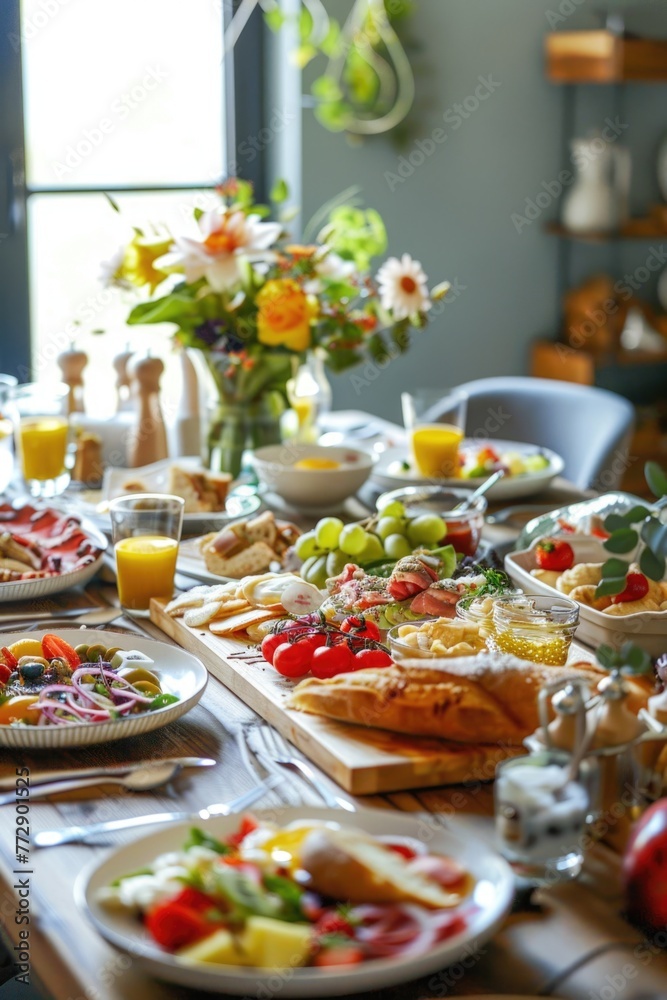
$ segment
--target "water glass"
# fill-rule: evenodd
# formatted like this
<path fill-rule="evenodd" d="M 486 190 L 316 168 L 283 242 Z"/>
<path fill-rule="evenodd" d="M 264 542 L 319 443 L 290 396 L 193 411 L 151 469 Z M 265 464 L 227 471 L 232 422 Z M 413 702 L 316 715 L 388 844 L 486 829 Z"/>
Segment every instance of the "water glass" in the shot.
<path fill-rule="evenodd" d="M 413 462 L 421 475 L 432 480 L 456 478 L 460 475 L 459 448 L 464 438 L 467 407 L 467 395 L 459 389 L 419 390 L 412 393 L 403 392 L 401 396 L 404 426 L 408 432 Z"/>
<path fill-rule="evenodd" d="M 140 617 L 148 617 L 151 598 L 172 599 L 174 586 L 174 578 L 183 518 L 184 500 L 176 496 L 161 494 L 135 494 L 114 499 L 110 504 L 112 535 L 116 560 L 117 582 L 120 603 L 123 610 Z"/>
<path fill-rule="evenodd" d="M 494 791 L 495 803 L 496 838 L 499 851 L 511 865 L 519 879 L 538 885 L 547 885 L 575 878 L 582 868 L 584 838 L 590 805 L 592 775 L 585 773 L 586 761 L 576 779 L 570 779 L 568 772 L 570 756 L 565 752 L 545 750 L 504 761 L 497 767 Z"/>
<path fill-rule="evenodd" d="M 62 493 L 69 484 L 70 476 L 66 466 L 66 459 L 69 431 L 67 408 L 69 389 L 64 383 L 53 384 L 25 383 L 13 389 L 13 400 L 18 412 L 17 449 L 22 474 L 27 489 L 33 497 L 48 498 Z"/>

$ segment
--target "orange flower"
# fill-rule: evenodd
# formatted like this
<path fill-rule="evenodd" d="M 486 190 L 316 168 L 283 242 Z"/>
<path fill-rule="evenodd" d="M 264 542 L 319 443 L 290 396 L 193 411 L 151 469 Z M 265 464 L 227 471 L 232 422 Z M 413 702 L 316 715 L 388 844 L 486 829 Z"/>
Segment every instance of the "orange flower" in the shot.
<path fill-rule="evenodd" d="M 308 298 L 297 282 L 291 279 L 274 279 L 266 282 L 257 295 L 258 311 L 258 340 L 268 346 L 284 346 L 296 352 L 304 351 L 310 346 L 311 338 L 310 331 L 311 307 Z"/>
<path fill-rule="evenodd" d="M 316 245 L 309 245 L 291 244 L 285 247 L 285 251 L 293 257 L 299 259 L 307 259 L 313 256 L 320 248 Z"/>

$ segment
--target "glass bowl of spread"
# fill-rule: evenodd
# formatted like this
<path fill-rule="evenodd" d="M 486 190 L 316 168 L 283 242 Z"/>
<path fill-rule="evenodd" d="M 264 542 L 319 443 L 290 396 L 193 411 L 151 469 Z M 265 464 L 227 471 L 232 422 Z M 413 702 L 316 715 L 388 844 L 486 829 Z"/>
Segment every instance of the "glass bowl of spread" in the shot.
<path fill-rule="evenodd" d="M 493 631 L 488 640 L 489 647 L 505 653 L 510 653 L 521 659 L 547 665 L 558 666 L 566 664 L 569 651 L 579 620 L 579 606 L 571 599 L 534 595 L 516 594 L 511 596 L 505 596 L 495 601 L 493 609 Z"/>

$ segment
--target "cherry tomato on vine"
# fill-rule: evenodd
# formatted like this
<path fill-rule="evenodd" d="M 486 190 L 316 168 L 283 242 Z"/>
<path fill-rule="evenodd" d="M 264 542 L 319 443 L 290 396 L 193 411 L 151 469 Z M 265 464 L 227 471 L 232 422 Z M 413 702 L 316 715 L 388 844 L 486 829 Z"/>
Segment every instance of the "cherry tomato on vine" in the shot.
<path fill-rule="evenodd" d="M 353 670 L 355 659 L 347 644 L 340 643 L 332 646 L 323 646 L 315 650 L 312 657 L 311 671 L 314 677 L 321 679 L 327 679 Z"/>
<path fill-rule="evenodd" d="M 355 654 L 354 670 L 370 668 L 381 668 L 390 666 L 394 663 L 390 654 L 380 649 L 363 649 Z"/>
<path fill-rule="evenodd" d="M 349 616 L 341 623 L 341 630 L 346 633 L 351 633 L 354 637 L 371 639 L 377 641 L 380 639 L 380 631 L 376 623 L 361 616 Z"/>
<path fill-rule="evenodd" d="M 313 657 L 312 648 L 305 642 L 284 642 L 275 649 L 273 659 L 273 665 L 277 672 L 286 677 L 291 678 L 303 677 L 310 670 Z"/>

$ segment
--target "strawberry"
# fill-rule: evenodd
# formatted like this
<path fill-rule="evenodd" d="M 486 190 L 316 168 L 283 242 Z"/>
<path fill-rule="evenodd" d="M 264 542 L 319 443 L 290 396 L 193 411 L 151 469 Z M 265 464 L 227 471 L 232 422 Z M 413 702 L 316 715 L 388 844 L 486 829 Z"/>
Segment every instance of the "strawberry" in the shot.
<path fill-rule="evenodd" d="M 561 539 L 546 538 L 539 540 L 535 548 L 535 554 L 538 567 L 545 570 L 558 572 L 562 572 L 570 568 L 574 563 L 574 552 L 569 543 Z"/>
<path fill-rule="evenodd" d="M 641 600 L 645 597 L 649 590 L 649 585 L 647 577 L 643 574 L 638 572 L 629 572 L 626 577 L 626 588 L 620 593 L 611 597 L 611 602 L 614 604 Z"/>

